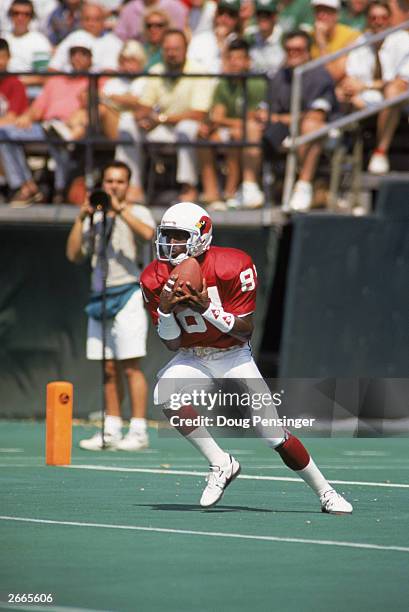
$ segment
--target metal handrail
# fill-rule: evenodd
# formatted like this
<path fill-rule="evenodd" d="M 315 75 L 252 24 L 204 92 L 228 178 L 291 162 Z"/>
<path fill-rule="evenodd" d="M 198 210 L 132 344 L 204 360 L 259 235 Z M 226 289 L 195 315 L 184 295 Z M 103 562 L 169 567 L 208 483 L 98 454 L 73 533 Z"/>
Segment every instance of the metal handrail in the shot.
<path fill-rule="evenodd" d="M 353 43 L 335 52 L 310 61 L 294 69 L 291 96 L 290 113 L 291 111 L 290 136 L 288 145 L 289 151 L 287 156 L 282 200 L 283 208 L 288 205 L 295 182 L 297 163 L 297 148 L 301 145 L 317 140 L 328 134 L 332 129 L 344 127 L 379 112 L 382 108 L 387 108 L 407 99 L 406 93 L 389 100 L 375 105 L 369 109 L 352 113 L 347 117 L 335 120 L 319 130 L 299 138 L 299 126 L 301 111 L 301 97 L 302 77 L 304 73 L 318 67 L 323 66 L 357 49 L 383 40 L 392 33 L 409 28 L 409 19 L 382 32 L 367 37 L 363 40 Z"/>
<path fill-rule="evenodd" d="M 241 81 L 243 88 L 243 106 L 242 110 L 243 132 L 243 139 L 225 143 L 200 140 L 188 142 L 176 142 L 158 141 L 146 143 L 151 148 L 159 148 L 163 146 L 205 148 L 231 148 L 262 147 L 262 142 L 255 142 L 247 140 L 247 123 L 248 95 L 247 80 L 252 79 L 264 79 L 269 87 L 269 78 L 267 74 L 251 72 L 241 73 L 179 73 L 160 72 L 156 73 L 102 72 L 30 71 L 20 72 L 0 71 L 0 78 L 7 76 L 36 76 L 50 78 L 61 76 L 77 78 L 85 76 L 88 80 L 88 122 L 87 133 L 84 138 L 73 141 L 64 141 L 64 144 L 84 145 L 85 149 L 85 175 L 87 188 L 91 190 L 94 186 L 94 145 L 103 144 L 115 146 L 121 144 L 132 144 L 131 140 L 119 139 L 110 139 L 98 134 L 98 103 L 99 99 L 98 82 L 101 78 L 159 78 L 163 79 L 200 78 L 211 80 L 216 78 Z M 51 138 L 46 140 L 32 139 L 13 141 L 12 139 L 0 137 L 0 143 L 29 144 L 50 144 L 61 145 L 61 141 Z"/>

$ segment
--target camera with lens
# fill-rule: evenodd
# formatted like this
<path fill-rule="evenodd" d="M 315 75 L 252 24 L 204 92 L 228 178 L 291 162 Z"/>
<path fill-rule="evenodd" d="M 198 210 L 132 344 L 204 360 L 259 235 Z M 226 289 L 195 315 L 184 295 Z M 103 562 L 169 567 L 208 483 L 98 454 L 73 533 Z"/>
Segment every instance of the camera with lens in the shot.
<path fill-rule="evenodd" d="M 90 206 L 93 208 L 94 212 L 97 211 L 107 212 L 111 207 L 111 196 L 105 191 L 100 189 L 96 189 L 91 192 L 89 199 Z"/>

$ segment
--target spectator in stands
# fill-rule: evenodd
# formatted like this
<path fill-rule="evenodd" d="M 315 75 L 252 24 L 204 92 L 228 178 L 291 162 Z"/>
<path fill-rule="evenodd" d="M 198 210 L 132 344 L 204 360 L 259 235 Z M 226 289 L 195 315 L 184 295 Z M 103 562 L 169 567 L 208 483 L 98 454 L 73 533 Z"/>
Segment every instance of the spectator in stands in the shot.
<path fill-rule="evenodd" d="M 341 7 L 339 23 L 349 26 L 354 29 L 361 31 L 365 31 L 367 20 L 367 10 L 371 0 L 348 0 L 345 6 Z"/>
<path fill-rule="evenodd" d="M 171 29 L 166 32 L 162 45 L 163 64 L 155 66 L 151 72 L 158 75 L 158 78 L 150 78 L 141 96 L 137 123 L 132 118 L 120 131 L 120 137 L 131 137 L 135 144 L 117 147 L 116 158 L 129 163 L 133 173 L 132 179 L 133 197 L 140 199 L 143 195 L 141 175 L 143 141 L 189 142 L 196 139 L 200 122 L 204 119 L 209 109 L 214 86 L 210 79 L 202 78 L 165 78 L 160 76 L 161 72 L 172 73 L 176 75 L 201 72 L 201 67 L 186 58 L 187 46 L 186 36 L 181 30 Z M 197 196 L 196 186 L 198 181 L 196 151 L 190 147 L 177 147 L 177 180 L 181 185 L 180 200 L 194 201 Z"/>
<path fill-rule="evenodd" d="M 203 32 L 193 36 L 189 45 L 188 52 L 188 58 L 200 64 L 205 71 L 211 73 L 219 73 L 223 71 L 223 54 L 228 44 L 241 33 L 240 13 L 240 0 L 219 0 L 214 19 L 213 30 Z"/>
<path fill-rule="evenodd" d="M 17 141 L 47 140 L 47 135 L 40 122 L 57 120 L 68 122 L 71 116 L 81 108 L 81 93 L 87 88 L 88 82 L 87 77 L 57 76 L 48 79 L 39 97 L 34 101 L 26 112 L 16 119 L 14 123 L 0 128 L 0 138 L 10 139 L 10 143 L 0 143 L 0 153 L 9 186 L 14 192 L 10 203 L 16 206 L 24 206 L 43 201 L 44 197 L 34 180 L 26 161 L 23 147 Z M 66 185 L 66 180 L 70 167 L 70 157 L 66 146 L 49 145 L 49 150 L 56 163 L 55 176 L 55 202 L 61 202 L 63 192 Z M 71 68 L 73 72 L 87 71 L 91 68 L 92 60 L 91 49 L 83 47 L 72 47 L 70 51 Z"/>
<path fill-rule="evenodd" d="M 8 41 L 11 56 L 9 64 L 9 71 L 16 72 L 44 71 L 47 67 L 51 54 L 51 45 L 45 35 L 39 32 L 30 30 L 30 25 L 34 16 L 34 9 L 31 0 L 14 0 L 11 5 L 9 10 L 9 14 L 12 24 L 12 31 L 4 34 L 4 38 Z M 43 83 L 43 77 L 39 76 L 22 76 L 21 79 L 24 84 L 29 86 L 38 85 Z"/>
<path fill-rule="evenodd" d="M 193 35 L 212 30 L 214 18 L 217 7 L 217 3 L 213 0 L 190 0 L 190 8 L 187 20 L 187 25 L 186 29 L 190 37 Z"/>
<path fill-rule="evenodd" d="M 28 108 L 28 101 L 24 85 L 18 77 L 11 75 L 0 76 L 0 126 L 10 124 Z M 7 72 L 10 58 L 10 53 L 8 44 L 5 39 L 0 38 L 0 72 Z"/>
<path fill-rule="evenodd" d="M 133 120 L 133 114 L 139 107 L 139 101 L 147 81 L 142 77 L 115 77 L 106 81 L 102 89 L 100 100 L 100 117 L 105 135 L 114 140 L 118 138 L 118 131 L 123 123 L 126 130 L 126 125 Z M 119 58 L 119 72 L 140 73 L 145 72 L 146 56 L 142 44 L 135 40 L 129 40 L 123 46 Z"/>
<path fill-rule="evenodd" d="M 314 17 L 310 0 L 279 0 L 277 8 L 278 16 L 278 21 L 284 32 L 294 31 L 300 29 L 311 31 L 314 21 Z"/>
<path fill-rule="evenodd" d="M 310 48 L 311 42 L 309 35 L 303 31 L 296 31 L 285 34 L 283 44 L 286 55 L 285 64 L 272 79 L 269 91 L 271 96 L 270 104 L 272 113 L 263 137 L 267 155 L 274 155 L 283 151 L 282 146 L 284 140 L 289 134 L 292 79 L 293 69 L 311 60 Z M 316 131 L 324 125 L 326 120 L 337 108 L 334 86 L 332 78 L 324 67 L 318 67 L 306 73 L 302 80 L 300 133 L 305 134 Z M 313 199 L 313 188 L 312 184 L 321 152 L 322 144 L 319 140 L 299 148 L 299 177 L 290 200 L 289 211 L 297 211 L 304 212 L 310 209 Z M 267 119 L 267 112 L 260 109 L 257 113 L 260 122 L 265 124 Z"/>
<path fill-rule="evenodd" d="M 161 47 L 164 34 L 171 24 L 170 23 L 168 15 L 161 9 L 153 7 L 153 8 L 147 10 L 144 15 L 143 26 L 143 36 L 142 40 L 146 56 L 145 69 L 148 72 L 154 65 L 162 62 L 162 51 Z"/>
<path fill-rule="evenodd" d="M 342 80 L 337 89 L 338 98 L 343 102 L 349 102 L 356 109 L 361 109 L 372 104 L 376 104 L 384 99 L 391 99 L 407 91 L 409 80 L 409 32 L 400 30 L 389 34 L 383 41 L 357 49 L 349 54 L 346 65 L 346 77 Z M 394 106 L 381 111 L 378 116 L 377 135 L 377 146 L 369 161 L 368 170 L 375 174 L 386 174 L 389 170 L 389 162 L 387 154 L 400 119 L 401 106 Z M 391 10 L 388 2 L 381 0 L 375 0 L 369 5 L 367 17 L 368 30 L 359 40 L 364 40 L 370 36 L 383 31 L 391 26 Z"/>
<path fill-rule="evenodd" d="M 121 40 L 113 33 L 104 31 L 105 10 L 97 4 L 88 3 L 83 5 L 81 12 L 81 29 L 75 31 L 68 35 L 57 47 L 54 55 L 50 63 L 50 69 L 56 71 L 67 71 L 71 69 L 70 63 L 69 50 L 74 46 L 83 46 L 92 48 L 93 63 L 92 66 L 95 72 L 104 71 L 117 70 L 118 64 L 118 58 L 122 45 Z"/>
<path fill-rule="evenodd" d="M 56 46 L 69 34 L 80 27 L 80 17 L 82 0 L 60 0 L 60 4 L 49 16 L 47 24 L 47 35 L 52 45 Z"/>
<path fill-rule="evenodd" d="M 277 4 L 276 0 L 256 0 L 255 5 L 255 14 L 257 25 L 257 29 L 247 38 L 250 44 L 251 69 L 256 72 L 262 72 L 267 74 L 272 77 L 280 66 L 284 57 L 281 41 L 283 33 L 281 26 L 277 22 Z"/>
<path fill-rule="evenodd" d="M 312 0 L 312 5 L 314 8 L 314 28 L 312 33 L 313 43 L 311 50 L 311 56 L 313 59 L 333 53 L 353 43 L 359 36 L 359 32 L 346 25 L 339 23 L 339 18 L 340 0 Z M 346 55 L 326 65 L 335 82 L 339 81 L 345 74 Z"/>
<path fill-rule="evenodd" d="M 48 18 L 51 13 L 57 6 L 59 0 L 32 0 L 35 15 L 30 25 L 30 31 L 38 31 L 47 34 L 46 26 Z M 14 0 L 1 0 L 0 5 L 0 29 L 4 32 L 8 32 L 12 30 L 12 23 L 10 19 L 9 12 L 10 7 Z"/>
<path fill-rule="evenodd" d="M 227 171 L 224 202 L 220 196 L 213 149 L 200 149 L 200 156 L 204 193 L 203 198 L 211 210 L 225 210 L 229 208 L 259 208 L 264 202 L 264 196 L 258 185 L 260 167 L 261 151 L 260 147 L 245 147 L 241 153 L 240 149 L 230 148 L 226 150 Z M 260 132 L 258 124 L 254 120 L 255 112 L 259 105 L 266 97 L 266 82 L 260 78 L 247 80 L 247 99 L 246 136 L 243 131 L 244 93 L 242 80 L 221 79 L 215 91 L 208 121 L 202 124 L 199 132 L 200 136 L 213 142 L 252 140 L 260 141 Z M 231 73 L 241 74 L 249 72 L 250 66 L 249 46 L 244 39 L 236 39 L 229 44 L 227 51 L 227 70 Z M 242 157 L 243 182 L 240 191 L 238 188 L 240 180 L 240 161 Z"/>
<path fill-rule="evenodd" d="M 143 20 L 145 11 L 153 6 L 162 10 L 167 14 L 172 26 L 183 31 L 186 25 L 188 10 L 187 6 L 178 0 L 132 0 L 122 7 L 115 33 L 124 41 L 131 39 L 136 39 L 141 41 L 143 36 Z"/>

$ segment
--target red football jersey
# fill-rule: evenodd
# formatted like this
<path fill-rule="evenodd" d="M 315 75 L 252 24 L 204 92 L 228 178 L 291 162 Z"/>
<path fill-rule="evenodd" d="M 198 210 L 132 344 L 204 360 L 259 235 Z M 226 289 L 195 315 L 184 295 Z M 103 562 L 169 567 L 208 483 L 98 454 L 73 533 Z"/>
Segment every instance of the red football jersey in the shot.
<path fill-rule="evenodd" d="M 256 300 L 257 276 L 255 267 L 250 256 L 240 250 L 231 248 L 211 247 L 203 256 L 198 258 L 203 276 L 207 284 L 209 297 L 214 304 L 223 306 L 224 310 L 237 316 L 244 316 L 254 312 Z M 207 347 L 226 348 L 237 345 L 243 345 L 242 341 L 220 331 L 198 313 L 188 307 L 175 314 L 182 331 L 181 342 L 181 347 Z M 156 259 L 146 267 L 141 276 L 141 286 L 146 305 L 154 324 L 157 325 L 158 317 L 157 311 L 163 286 L 174 269 L 170 263 L 162 261 Z"/>

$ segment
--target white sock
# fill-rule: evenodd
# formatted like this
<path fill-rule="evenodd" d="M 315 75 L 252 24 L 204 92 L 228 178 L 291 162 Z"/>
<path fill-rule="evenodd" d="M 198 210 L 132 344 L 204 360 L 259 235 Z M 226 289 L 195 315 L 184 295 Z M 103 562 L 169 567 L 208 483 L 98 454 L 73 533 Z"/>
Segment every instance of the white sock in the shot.
<path fill-rule="evenodd" d="M 229 455 L 219 447 L 215 440 L 210 435 L 206 428 L 202 426 L 200 426 L 184 437 L 198 450 L 203 454 L 211 466 L 212 465 L 223 467 L 229 463 Z"/>
<path fill-rule="evenodd" d="M 147 429 L 147 422 L 145 418 L 137 418 L 133 417 L 130 421 L 129 432 L 132 433 L 145 433 Z"/>
<path fill-rule="evenodd" d="M 105 433 L 110 433 L 108 434 L 116 435 L 121 433 L 123 423 L 122 418 L 118 416 L 106 415 L 105 418 Z"/>
<path fill-rule="evenodd" d="M 333 489 L 329 482 L 325 479 L 323 475 L 311 457 L 308 464 L 303 470 L 297 470 L 295 473 L 301 477 L 313 490 L 318 496 L 320 496 L 327 491 Z"/>

